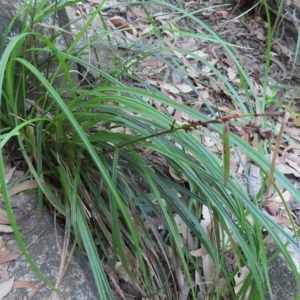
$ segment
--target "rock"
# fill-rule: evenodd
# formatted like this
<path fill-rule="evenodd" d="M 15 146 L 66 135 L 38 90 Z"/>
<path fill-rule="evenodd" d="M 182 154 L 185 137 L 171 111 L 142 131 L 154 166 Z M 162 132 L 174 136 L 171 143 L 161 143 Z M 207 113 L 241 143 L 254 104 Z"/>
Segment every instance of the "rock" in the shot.
<path fill-rule="evenodd" d="M 26 218 L 19 225 L 23 239 L 28 248 L 29 253 L 45 277 L 54 285 L 56 284 L 60 271 L 61 258 L 57 244 L 63 249 L 64 235 L 64 229 L 58 224 L 54 225 L 54 218 L 45 208 L 43 215 L 39 218 L 36 211 L 33 212 Z M 94 282 L 91 270 L 87 258 L 77 249 L 73 255 L 66 272 L 57 288 L 64 294 L 57 294 L 55 300 L 70 299 L 87 300 L 98 299 L 97 291 Z M 24 281 L 34 285 L 39 286 L 42 282 L 33 270 L 23 254 L 18 259 L 9 263 L 8 272 L 10 278 L 15 275 L 15 282 Z M 28 210 L 24 205 L 31 207 L 36 204 L 36 194 L 26 195 L 22 193 L 12 197 L 12 205 L 14 204 L 15 211 Z M 29 288 L 15 289 L 6 296 L 6 300 L 24 299 L 30 296 L 33 291 Z M 20 253 L 13 234 L 5 234 L 6 247 L 16 253 Z M 32 299 L 48 299 L 52 292 L 52 290 L 44 284 Z M 17 178 L 21 178 L 24 174 L 18 171 Z M 21 208 L 16 208 L 17 204 Z"/>
<path fill-rule="evenodd" d="M 80 39 L 77 45 L 76 44 L 76 48 L 79 52 L 84 46 L 85 49 L 81 55 L 81 59 L 85 61 L 87 64 L 91 64 L 98 69 L 103 71 L 107 71 L 111 68 L 114 57 L 115 49 L 108 41 L 106 32 L 101 19 L 98 14 L 93 20 L 91 24 L 87 29 L 84 34 Z M 77 36 L 85 25 L 88 19 L 84 15 L 79 17 L 76 13 L 79 11 L 75 7 L 69 6 L 65 8 L 67 13 L 67 18 L 73 21 L 70 27 L 73 34 Z M 91 69 L 87 70 L 97 79 L 100 77 L 100 73 Z M 93 6 L 88 5 L 89 11 L 93 11 L 94 10 Z M 86 47 L 87 44 L 91 47 Z"/>
<path fill-rule="evenodd" d="M 266 291 L 266 300 L 283 300 L 294 300 L 299 294 L 295 280 L 290 268 L 286 260 L 282 254 L 279 254 L 269 265 L 269 276 L 273 299 Z M 267 256 L 270 257 L 279 249 L 277 245 L 270 236 L 267 236 L 265 240 L 266 247 L 267 251 Z M 300 275 L 300 260 L 299 253 L 293 246 L 289 245 L 287 249 L 291 256 L 294 262 L 298 272 Z M 293 233 L 287 228 L 283 228 L 290 236 Z M 282 241 L 286 242 L 285 237 L 281 236 Z"/>

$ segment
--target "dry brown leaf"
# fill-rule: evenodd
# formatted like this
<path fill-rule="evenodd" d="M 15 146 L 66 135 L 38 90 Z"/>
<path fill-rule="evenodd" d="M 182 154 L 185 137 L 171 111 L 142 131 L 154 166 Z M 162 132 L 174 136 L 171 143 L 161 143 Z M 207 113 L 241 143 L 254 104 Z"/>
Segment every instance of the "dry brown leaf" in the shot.
<path fill-rule="evenodd" d="M 4 209 L 0 208 L 0 224 L 8 224 L 10 223 L 8 217 L 7 213 Z"/>
<path fill-rule="evenodd" d="M 216 12 L 216 16 L 226 18 L 230 15 L 230 12 L 226 10 L 219 10 Z"/>
<path fill-rule="evenodd" d="M 290 167 L 294 168 L 296 171 L 300 173 L 300 166 L 295 162 L 289 159 L 284 160 L 287 162 L 285 163 L 288 163 Z"/>
<path fill-rule="evenodd" d="M 267 26 L 267 24 L 265 20 L 261 17 L 259 16 L 255 16 L 254 20 L 259 24 L 266 26 Z"/>
<path fill-rule="evenodd" d="M 216 53 L 216 49 L 217 50 L 221 47 L 217 46 L 213 46 L 211 50 L 211 52 L 214 58 L 218 59 L 219 57 L 220 56 Z"/>
<path fill-rule="evenodd" d="M 152 60 L 143 61 L 140 65 L 144 67 L 159 68 L 163 67 L 166 64 L 162 61 L 157 59 L 150 59 Z"/>
<path fill-rule="evenodd" d="M 2 263 L 4 264 L 0 264 L 0 284 L 4 282 L 9 280 L 8 267 L 8 263 Z"/>
<path fill-rule="evenodd" d="M 295 128 L 285 127 L 284 130 L 288 135 L 293 137 L 294 136 L 299 136 L 300 134 L 300 130 L 299 128 Z"/>
<path fill-rule="evenodd" d="M 211 148 L 211 147 L 215 146 L 216 142 L 215 144 L 215 140 L 210 137 L 206 136 L 205 135 L 204 140 L 206 145 Z"/>
<path fill-rule="evenodd" d="M 278 216 L 273 216 L 268 213 L 264 207 L 262 211 L 266 214 L 267 218 L 268 217 L 274 221 L 276 223 L 280 225 L 284 225 L 288 226 L 291 225 L 291 222 L 289 218 Z"/>
<path fill-rule="evenodd" d="M 209 98 L 209 94 L 208 89 L 199 89 L 199 93 L 201 94 L 204 99 L 208 99 Z M 202 100 L 201 102 L 203 103 Z"/>
<path fill-rule="evenodd" d="M 154 32 L 153 27 L 152 25 L 149 25 L 145 27 L 144 28 L 141 33 L 141 36 L 148 34 L 150 32 Z"/>
<path fill-rule="evenodd" d="M 296 177 L 300 177 L 300 173 L 298 172 L 293 168 L 285 164 L 276 164 L 276 167 L 281 173 L 286 174 L 292 174 Z"/>
<path fill-rule="evenodd" d="M 230 55 L 225 52 L 226 53 L 223 53 L 226 58 L 224 59 L 221 60 L 228 65 L 230 67 L 232 67 L 234 64 L 234 62 Z"/>
<path fill-rule="evenodd" d="M 190 2 L 187 2 L 184 4 L 185 10 L 188 6 L 193 5 L 197 5 L 197 2 L 195 1 L 188 1 Z"/>
<path fill-rule="evenodd" d="M 288 153 L 287 156 L 288 159 L 298 164 L 299 166 L 300 164 L 300 156 L 298 155 L 296 155 L 292 153 Z"/>
<path fill-rule="evenodd" d="M 184 242 L 187 246 L 189 250 L 194 250 L 195 248 L 194 239 L 191 234 L 191 232 L 187 225 L 186 224 L 178 214 L 174 217 L 174 220 L 177 226 L 179 233 L 181 233 Z"/>
<path fill-rule="evenodd" d="M 271 216 L 269 215 L 270 218 L 278 224 L 281 225 L 291 225 L 291 220 L 290 222 L 289 218 L 278 216 Z"/>
<path fill-rule="evenodd" d="M 12 233 L 13 231 L 12 227 L 8 225 L 6 225 L 0 224 L 0 232 L 7 233 Z"/>
<path fill-rule="evenodd" d="M 177 282 L 180 289 L 182 292 L 182 289 L 185 289 L 185 278 L 182 271 L 182 263 L 180 258 L 178 254 L 173 255 L 172 253 L 172 256 L 176 256 L 174 258 L 175 260 L 174 269 Z"/>
<path fill-rule="evenodd" d="M 273 52 L 279 56 L 285 58 L 289 58 L 287 59 L 291 60 L 293 55 L 293 51 L 287 47 L 279 43 L 278 40 L 272 44 L 272 48 Z"/>
<path fill-rule="evenodd" d="M 121 17 L 117 16 L 110 18 L 109 21 L 110 22 L 113 24 L 115 28 L 120 29 L 124 29 L 129 33 L 133 35 L 134 34 L 134 30 L 133 29 L 127 21 Z"/>
<path fill-rule="evenodd" d="M 190 78 L 194 78 L 195 79 L 199 77 L 199 72 L 198 72 L 193 68 L 192 68 L 189 66 L 185 68 L 186 75 L 190 77 Z"/>
<path fill-rule="evenodd" d="M 4 282 L 0 284 L 0 300 L 4 298 L 12 289 L 14 280 L 14 275 L 12 278 L 7 281 Z"/>
<path fill-rule="evenodd" d="M 239 161 L 238 161 L 231 159 L 230 162 L 230 170 L 234 173 L 236 174 L 238 171 L 240 167 L 240 165 Z"/>
<path fill-rule="evenodd" d="M 4 263 L 15 260 L 21 255 L 19 254 L 17 254 L 10 251 L 11 250 L 5 249 L 7 250 L 0 251 L 0 262 L 1 264 Z"/>
<path fill-rule="evenodd" d="M 13 289 L 17 289 L 26 288 L 34 290 L 39 290 L 40 288 L 40 287 L 29 282 L 24 280 L 19 280 L 21 281 L 15 281 L 13 285 Z"/>
<path fill-rule="evenodd" d="M 190 254 L 195 257 L 200 257 L 207 254 L 207 250 L 203 247 L 200 248 L 195 250 L 190 251 Z"/>
<path fill-rule="evenodd" d="M 289 159 L 291 154 L 289 153 L 287 153 L 287 152 L 292 149 L 298 148 L 298 146 L 294 144 L 288 144 L 290 145 L 286 146 L 282 152 L 282 157 L 285 159 L 288 155 Z M 295 153 L 292 153 L 292 157 L 294 154 Z"/>
<path fill-rule="evenodd" d="M 180 110 L 176 110 L 174 115 L 173 118 L 174 120 L 180 124 L 182 124 L 182 114 L 181 116 L 182 112 Z"/>
<path fill-rule="evenodd" d="M 194 50 L 196 51 L 191 51 L 191 52 L 194 56 L 187 54 L 186 57 L 188 59 L 195 59 L 195 57 L 193 57 L 196 56 L 197 59 L 197 56 L 201 58 L 205 58 L 208 57 L 208 54 L 207 54 L 201 50 Z"/>
<path fill-rule="evenodd" d="M 174 94 L 177 94 L 181 92 L 186 93 L 193 91 L 193 88 L 190 86 L 186 84 L 179 84 L 175 86 L 164 82 L 159 81 L 147 80 L 147 82 L 154 85 L 158 87 Z"/>
<path fill-rule="evenodd" d="M 235 70 L 231 69 L 233 68 L 228 68 L 227 71 L 228 77 L 230 81 L 234 81 L 235 80 L 237 75 Z"/>
<path fill-rule="evenodd" d="M 235 284 L 236 284 L 234 288 L 235 293 L 238 294 L 240 290 L 242 287 L 244 281 L 250 273 L 247 267 L 245 266 L 243 267 L 242 267 L 240 271 L 234 276 Z M 247 300 L 249 299 L 249 295 L 251 290 L 251 286 L 250 285 L 243 300 Z"/>
<path fill-rule="evenodd" d="M 11 168 L 11 166 L 9 166 L 9 169 L 6 168 L 5 175 L 5 179 L 6 183 L 10 182 L 13 175 L 15 173 L 16 167 Z M 8 164 L 10 165 L 10 163 Z"/>
<path fill-rule="evenodd" d="M 206 206 L 202 206 L 202 208 L 200 224 L 201 225 L 203 229 L 207 230 L 208 226 L 210 225 L 212 220 L 211 221 L 211 216 L 212 214 L 208 207 Z"/>
<path fill-rule="evenodd" d="M 279 210 L 279 203 L 277 202 L 272 202 L 274 201 L 270 202 L 264 205 L 265 208 L 268 213 L 272 216 L 276 216 L 276 215 Z"/>
<path fill-rule="evenodd" d="M 205 282 L 206 286 L 208 290 L 214 285 L 215 277 L 215 266 L 213 261 L 210 255 L 208 253 L 203 259 L 203 270 Z"/>
<path fill-rule="evenodd" d="M 293 88 L 286 93 L 286 97 L 289 99 L 299 99 L 300 97 L 300 89 L 297 85 L 297 87 Z"/>
<path fill-rule="evenodd" d="M 206 66 L 201 69 L 203 73 L 205 73 L 207 75 L 213 75 L 214 73 L 209 66 Z M 210 65 L 214 66 L 218 63 L 219 59 L 214 59 L 210 61 Z"/>
<path fill-rule="evenodd" d="M 132 18 L 133 17 L 135 17 L 139 19 L 147 19 L 147 16 L 145 12 L 141 7 L 142 6 L 127 6 L 128 12 L 128 16 Z"/>
<path fill-rule="evenodd" d="M 24 191 L 26 190 L 30 190 L 38 188 L 38 182 L 37 184 L 36 180 L 27 180 L 15 185 L 10 189 L 9 188 L 8 194 L 10 197 L 14 195 Z"/>
<path fill-rule="evenodd" d="M 286 191 L 282 193 L 282 196 L 283 198 L 286 202 L 290 200 L 292 197 L 291 193 L 288 191 Z M 273 201 L 280 203 L 282 202 L 282 200 L 280 196 L 279 195 L 275 197 L 274 196 Z"/>

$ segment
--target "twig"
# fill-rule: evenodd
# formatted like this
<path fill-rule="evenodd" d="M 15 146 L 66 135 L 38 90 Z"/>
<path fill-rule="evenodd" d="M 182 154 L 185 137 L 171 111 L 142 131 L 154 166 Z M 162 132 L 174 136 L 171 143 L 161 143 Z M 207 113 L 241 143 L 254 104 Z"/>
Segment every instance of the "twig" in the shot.
<path fill-rule="evenodd" d="M 269 116 L 270 117 L 284 117 L 285 113 L 286 112 L 265 112 L 267 113 L 245 114 L 241 115 L 235 114 L 237 115 L 231 115 L 224 117 L 219 117 L 212 120 L 204 121 L 196 121 L 189 124 L 185 124 L 179 127 L 174 128 L 174 121 L 173 123 L 170 128 L 170 129 L 163 131 L 155 133 L 151 135 L 138 138 L 136 140 L 123 143 L 120 144 L 104 152 L 105 153 L 109 153 L 128 145 L 134 144 L 141 141 L 152 138 L 171 133 L 182 130 L 186 131 L 186 132 L 191 130 L 199 126 L 204 126 L 204 127 L 210 124 L 216 124 L 223 123 L 232 119 L 236 119 L 241 118 L 252 116 L 253 117 L 261 117 L 265 116 L 265 117 Z"/>
<path fill-rule="evenodd" d="M 280 141 L 281 141 L 284 129 L 285 122 L 284 121 L 284 115 L 282 118 L 282 123 L 280 129 L 280 131 L 277 137 L 275 147 L 273 152 L 272 159 L 268 181 L 264 204 L 266 204 L 268 200 L 270 192 L 270 189 L 273 182 L 275 168 L 276 160 L 279 151 L 280 145 Z M 284 114 L 285 116 L 285 111 Z"/>

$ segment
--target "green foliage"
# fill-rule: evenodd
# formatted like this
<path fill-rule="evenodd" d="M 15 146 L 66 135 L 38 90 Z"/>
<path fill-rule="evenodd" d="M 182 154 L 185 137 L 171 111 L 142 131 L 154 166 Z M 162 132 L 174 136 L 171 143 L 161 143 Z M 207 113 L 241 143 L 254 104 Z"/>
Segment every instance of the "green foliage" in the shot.
<path fill-rule="evenodd" d="M 271 95 L 267 95 L 266 98 L 266 107 L 268 107 L 273 104 L 280 104 L 280 101 L 279 101 L 274 98 L 276 95 L 278 91 L 278 89 L 277 88 L 273 88 L 271 92 Z"/>
<path fill-rule="evenodd" d="M 40 24 L 69 3 L 63 3 L 60 8 L 43 0 L 30 15 L 33 3 L 25 7 L 22 31 L 5 48 L 0 60 L 1 115 L 1 148 L 10 140 L 17 144 L 29 167 L 32 177 L 39 183 L 39 206 L 41 210 L 44 201 L 51 203 L 59 213 L 65 215 L 71 225 L 76 241 L 86 253 L 90 261 L 100 299 L 114 299 L 107 275 L 120 262 L 138 289 L 148 298 L 163 294 L 168 299 L 175 299 L 181 288 L 176 279 L 176 267 L 180 269 L 192 299 L 196 299 L 200 293 L 210 293 L 211 298 L 221 299 L 225 289 L 229 289 L 230 296 L 242 300 L 251 284 L 253 298 L 264 299 L 265 287 L 270 288 L 267 269 L 266 251 L 262 233 L 263 228 L 271 235 L 290 265 L 300 287 L 300 283 L 294 263 L 277 233 L 284 235 L 289 242 L 299 249 L 298 244 L 260 210 L 258 203 L 262 198 L 251 199 L 239 181 L 229 170 L 229 143 L 238 153 L 242 153 L 259 166 L 266 182 L 270 171 L 270 165 L 262 150 L 256 150 L 233 133 L 223 132 L 227 154 L 224 160 L 201 143 L 193 134 L 193 130 L 187 132 L 169 117 L 153 107 L 144 99 L 150 99 L 164 106 L 170 106 L 187 114 L 195 120 L 205 122 L 209 120 L 206 115 L 175 101 L 135 76 L 134 71 L 143 58 L 153 55 L 162 60 L 188 84 L 189 82 L 180 71 L 180 61 L 164 43 L 159 31 L 162 27 L 156 27 L 157 39 L 155 46 L 161 46 L 161 52 L 136 40 L 130 47 L 135 50 L 135 55 L 120 61 L 116 58 L 112 63 L 113 68 L 106 72 L 83 60 L 80 55 L 90 45 L 86 45 L 78 52 L 78 43 L 91 22 L 101 13 L 101 5 L 89 17 L 87 22 L 68 49 L 58 50 L 53 40 L 63 32 L 56 28 L 49 37 L 43 36 Z M 195 276 L 202 278 L 201 258 L 192 256 L 176 224 L 176 216 L 180 217 L 190 233 L 197 248 L 205 247 L 216 267 L 215 283 L 222 277 L 226 279 L 223 286 L 216 285 L 208 292 L 203 284 L 194 285 Z M 236 65 L 242 80 L 243 87 L 257 97 L 253 87 L 229 44 L 224 42 L 213 30 L 194 15 L 167 3 L 152 1 L 151 3 L 176 10 L 183 17 L 206 29 L 207 35 L 167 28 L 181 36 L 192 36 L 196 39 L 205 39 L 222 45 Z M 5 183 L 3 157 L 0 153 L 0 180 L 3 197 L 17 239 L 28 260 L 44 282 L 49 284 L 37 268 L 27 252 L 14 218 Z M 252 113 L 251 101 L 247 107 L 233 85 L 215 68 L 203 58 L 197 57 L 204 65 L 209 67 L 219 78 L 227 91 L 245 114 Z M 98 81 L 84 86 L 78 84 L 69 71 L 76 63 L 100 75 Z M 233 277 L 243 266 L 247 266 L 250 272 L 237 295 L 232 291 Z M 204 205 L 213 213 L 213 233 L 207 232 L 200 223 Z M 159 163 L 160 159 L 164 160 L 186 180 L 185 185 L 171 179 L 165 166 Z M 229 245 L 238 263 L 230 274 L 223 255 Z M 275 178 L 297 198 L 299 193 L 284 176 L 276 171 Z M 157 229 L 153 221 L 158 219 L 170 235 L 167 244 Z M 143 84 L 144 89 L 122 84 L 122 76 L 127 76 Z M 224 127 L 216 122 L 206 126 L 221 135 Z M 105 31 L 103 37 L 109 43 L 108 37 L 120 34 L 119 29 L 115 32 Z M 216 114 L 197 89 L 193 88 L 211 112 Z M 50 62 L 57 64 L 54 72 L 43 68 Z M 55 78 L 64 74 L 59 88 L 54 88 Z M 28 99 L 33 86 L 36 95 L 31 103 Z M 94 240 L 98 241 L 102 256 L 100 260 Z M 195 55 L 186 50 L 175 49 L 181 53 Z M 198 129 L 202 136 L 208 135 L 208 131 Z M 60 190 L 60 194 L 54 193 L 53 184 Z M 272 102 L 277 90 L 266 102 Z M 147 14 L 151 17 L 142 1 L 141 4 Z M 87 217 L 86 211 L 91 212 L 92 219 Z M 253 120 L 253 116 L 248 114 L 248 121 Z M 130 133 L 125 133 L 121 128 L 126 128 Z M 151 155 L 144 155 L 146 149 Z"/>

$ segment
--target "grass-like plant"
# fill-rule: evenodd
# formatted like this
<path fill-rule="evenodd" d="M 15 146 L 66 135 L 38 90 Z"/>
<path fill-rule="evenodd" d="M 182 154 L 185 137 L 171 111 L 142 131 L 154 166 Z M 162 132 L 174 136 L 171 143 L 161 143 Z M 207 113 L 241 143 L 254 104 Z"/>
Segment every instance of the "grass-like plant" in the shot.
<path fill-rule="evenodd" d="M 41 212 L 45 200 L 66 218 L 66 230 L 73 233 L 75 243 L 79 245 L 89 258 L 100 299 L 114 299 L 113 287 L 108 275 L 122 266 L 137 290 L 150 299 L 181 299 L 180 295 L 188 294 L 190 299 L 199 299 L 201 295 L 210 299 L 221 299 L 225 294 L 234 299 L 244 299 L 249 289 L 251 299 L 264 299 L 265 291 L 271 292 L 267 268 L 268 262 L 262 228 L 270 234 L 287 260 L 300 287 L 298 274 L 285 245 L 279 237 L 279 233 L 298 249 L 297 243 L 261 211 L 261 207 L 270 172 L 270 163 L 267 158 L 268 142 L 261 141 L 261 147 L 257 150 L 232 132 L 222 137 L 224 119 L 216 114 L 199 92 L 182 73 L 181 62 L 173 49 L 184 55 L 189 54 L 211 69 L 237 104 L 248 122 L 256 120 L 251 101 L 246 106 L 235 87 L 215 68 L 202 58 L 186 50 L 169 48 L 160 34 L 162 29 L 172 32 L 176 38 L 191 36 L 195 39 L 205 39 L 223 46 L 237 67 L 243 88 L 255 98 L 256 94 L 230 44 L 221 39 L 212 29 L 193 14 L 164 2 L 155 1 L 147 2 L 178 12 L 178 19 L 185 19 L 205 29 L 207 33 L 200 35 L 191 30 L 186 32 L 166 25 L 157 26 L 143 1 L 125 5 L 141 5 L 154 26 L 157 41 L 151 46 L 144 45 L 143 40 L 127 40 L 127 49 L 112 61 L 112 68 L 104 71 L 80 58 L 90 45 L 78 46 L 81 38 L 94 18 L 101 16 L 101 5 L 90 15 L 86 24 L 67 49 L 57 49 L 54 39 L 68 31 L 70 27 L 60 28 L 53 26 L 53 33 L 47 37 L 43 35 L 43 23 L 70 3 L 58 4 L 42 0 L 35 7 L 32 1 L 21 9 L 23 24 L 19 33 L 4 45 L 0 62 L 1 150 L 9 141 L 21 152 L 28 165 L 31 175 L 39 184 L 38 208 Z M 161 60 L 192 86 L 194 93 L 202 100 L 213 115 L 214 121 L 203 113 L 177 102 L 139 78 L 137 71 L 142 60 L 151 55 Z M 234 174 L 228 174 L 230 156 L 213 152 L 195 137 L 195 131 L 204 138 L 211 135 L 207 129 L 219 133 L 218 142 L 235 150 L 238 158 L 241 152 L 260 168 L 263 179 L 261 193 L 252 199 Z M 0 150 L 0 175 L 1 190 L 16 238 L 30 264 L 46 283 L 50 284 L 39 271 L 26 249 L 14 218 L 5 182 L 3 158 Z M 190 116 L 195 122 L 188 126 L 173 122 L 172 118 L 152 106 L 148 99 L 165 107 L 170 106 Z M 99 75 L 99 80 L 79 86 L 71 71 L 78 64 Z M 234 292 L 234 277 L 245 265 L 250 272 L 238 292 Z M 299 193 L 284 176 L 275 170 L 274 176 L 296 199 Z M 113 31 L 106 29 L 99 38 L 113 44 L 113 36 L 122 34 L 123 29 Z M 224 256 L 229 248 L 237 260 L 234 270 L 229 271 Z M 205 265 L 209 259 L 212 272 L 210 286 L 203 277 Z M 184 178 L 184 183 L 176 182 L 169 174 L 169 166 L 175 171 L 178 177 Z M 210 225 L 207 229 L 203 224 L 204 212 L 210 211 Z M 143 87 L 125 85 L 124 77 L 130 78 Z M 169 233 L 166 239 L 158 229 L 157 222 Z M 194 256 L 192 250 L 201 249 L 205 252 L 204 256 Z M 58 76 L 62 86 L 53 88 Z M 49 64 L 57 66 L 54 70 L 46 69 Z M 128 50 L 134 50 L 134 55 L 128 58 Z M 99 257 L 95 242 L 103 255 Z M 264 113 L 264 103 L 259 112 Z M 192 241 L 184 240 L 187 235 Z"/>

